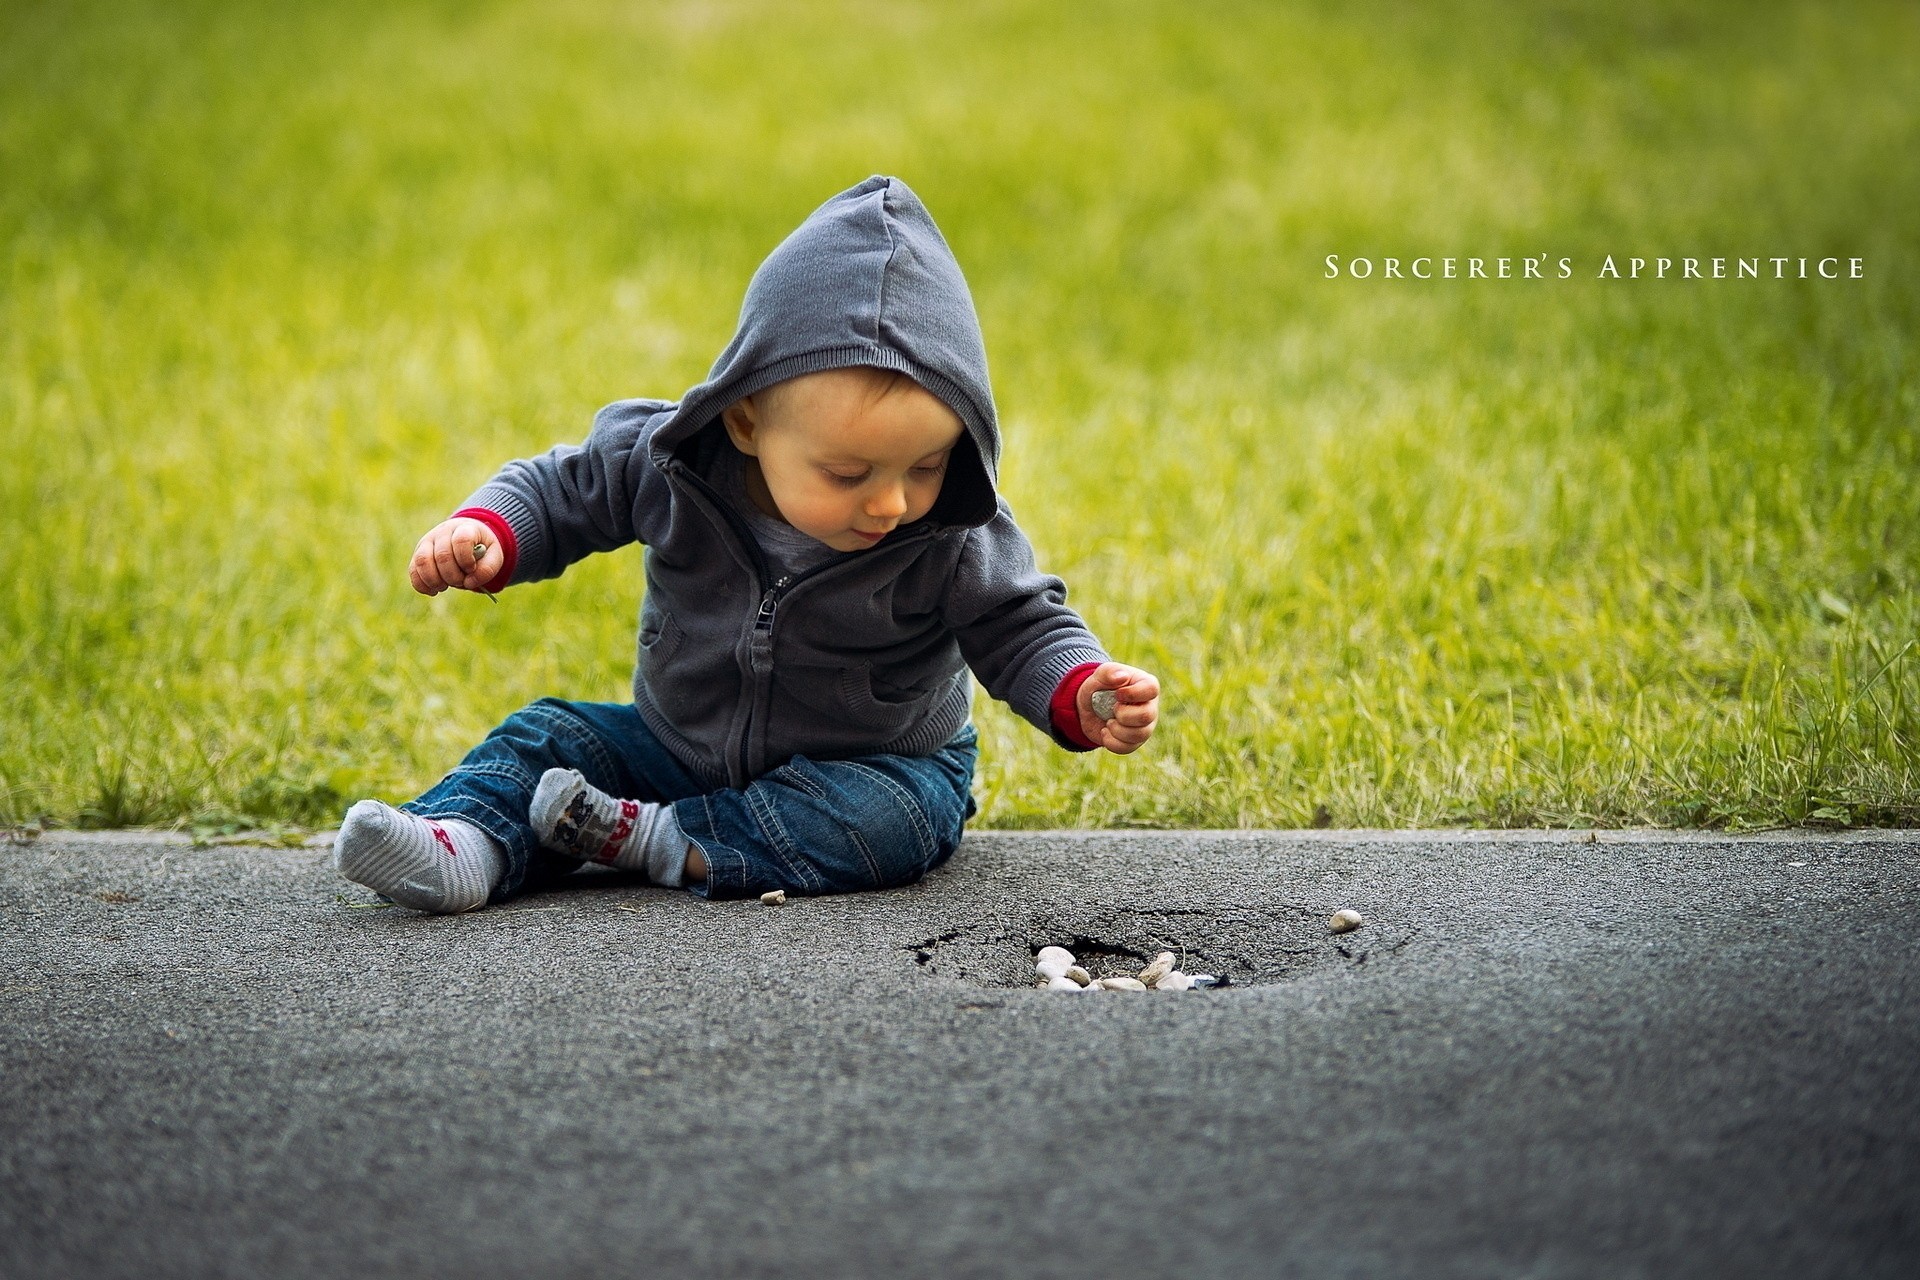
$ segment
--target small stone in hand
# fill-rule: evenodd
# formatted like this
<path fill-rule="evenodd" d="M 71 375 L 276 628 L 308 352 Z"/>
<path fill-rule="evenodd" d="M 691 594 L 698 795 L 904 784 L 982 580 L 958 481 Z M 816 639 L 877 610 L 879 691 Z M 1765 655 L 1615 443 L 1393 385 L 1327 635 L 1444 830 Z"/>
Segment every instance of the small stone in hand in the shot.
<path fill-rule="evenodd" d="M 472 555 L 476 568 L 484 559 L 489 549 L 487 544 L 483 542 L 476 542 L 472 547 Z M 483 592 L 491 602 L 498 603 L 497 595 L 492 592 Z"/>
<path fill-rule="evenodd" d="M 1095 691 L 1090 697 L 1090 703 L 1093 713 L 1102 720 L 1113 720 L 1117 709 L 1117 693 L 1109 688 Z"/>

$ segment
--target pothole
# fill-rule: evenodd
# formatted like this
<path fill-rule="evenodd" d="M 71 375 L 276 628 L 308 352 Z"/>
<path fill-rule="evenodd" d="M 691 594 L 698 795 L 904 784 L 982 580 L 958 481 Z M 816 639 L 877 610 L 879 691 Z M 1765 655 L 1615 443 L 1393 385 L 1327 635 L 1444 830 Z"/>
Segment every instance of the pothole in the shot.
<path fill-rule="evenodd" d="M 1158 952 L 1171 951 L 1184 972 L 1214 974 L 1239 987 L 1284 983 L 1324 964 L 1363 964 L 1376 950 L 1397 951 L 1412 935 L 1370 923 L 1361 931 L 1337 936 L 1328 934 L 1325 911 L 1286 903 L 1239 908 L 1089 908 L 1035 912 L 1024 918 L 974 922 L 906 946 L 926 972 L 991 988 L 1032 988 L 1035 956 L 1045 946 L 1065 946 L 1094 977 L 1133 976 Z"/>

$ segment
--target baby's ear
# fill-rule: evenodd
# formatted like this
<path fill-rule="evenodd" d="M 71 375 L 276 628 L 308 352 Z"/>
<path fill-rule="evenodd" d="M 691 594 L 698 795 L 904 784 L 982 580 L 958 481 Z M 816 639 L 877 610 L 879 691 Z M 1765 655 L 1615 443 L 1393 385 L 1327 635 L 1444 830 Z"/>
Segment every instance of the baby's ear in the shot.
<path fill-rule="evenodd" d="M 733 444 L 743 453 L 752 456 L 757 456 L 757 432 L 759 421 L 758 408 L 751 397 L 745 397 L 734 402 L 723 411 L 721 417 L 724 428 Z"/>

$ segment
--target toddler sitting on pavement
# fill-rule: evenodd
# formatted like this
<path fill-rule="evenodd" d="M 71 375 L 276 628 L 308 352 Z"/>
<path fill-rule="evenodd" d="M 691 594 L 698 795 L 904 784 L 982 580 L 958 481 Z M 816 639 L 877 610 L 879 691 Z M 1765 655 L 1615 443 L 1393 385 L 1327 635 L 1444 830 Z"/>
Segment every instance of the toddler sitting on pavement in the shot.
<path fill-rule="evenodd" d="M 349 809 L 333 850 L 338 872 L 404 906 L 458 913 L 512 898 L 591 862 L 643 870 L 651 881 L 712 897 L 843 892 L 908 884 L 951 856 L 975 807 L 970 788 L 976 757 L 969 674 L 1068 750 L 1136 751 L 1157 722 L 1159 685 L 1150 673 L 1112 661 L 1066 600 L 1062 580 L 1038 571 L 1031 546 L 995 489 L 1000 439 L 977 317 L 961 270 L 921 201 L 899 180 L 877 176 L 829 200 L 773 251 L 749 284 L 737 332 L 705 380 L 678 401 L 620 400 L 598 413 L 587 441 L 509 464 L 418 544 L 409 570 L 416 591 L 485 590 L 554 577 L 579 558 L 639 541 L 648 551 L 632 704 L 540 699 L 510 716 L 427 793 L 396 808 L 365 799 Z"/>

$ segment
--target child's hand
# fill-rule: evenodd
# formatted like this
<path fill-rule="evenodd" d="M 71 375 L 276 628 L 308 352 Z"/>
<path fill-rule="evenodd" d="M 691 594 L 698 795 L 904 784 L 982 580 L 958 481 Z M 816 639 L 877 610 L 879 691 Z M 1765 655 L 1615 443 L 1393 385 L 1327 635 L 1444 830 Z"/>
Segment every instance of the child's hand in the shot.
<path fill-rule="evenodd" d="M 458 517 L 443 522 L 427 533 L 416 546 L 410 566 L 411 584 L 416 591 L 431 597 L 450 587 L 479 591 L 498 574 L 505 561 L 493 530 L 483 522 L 472 518 Z M 476 558 L 475 551 L 482 548 L 482 553 Z"/>
<path fill-rule="evenodd" d="M 1149 673 L 1123 664 L 1110 662 L 1100 665 L 1080 686 L 1075 696 L 1082 732 L 1087 739 L 1112 752 L 1126 754 L 1135 751 L 1151 737 L 1157 719 L 1159 688 L 1157 679 Z M 1093 712 L 1092 696 L 1102 690 L 1113 690 L 1117 704 L 1113 719 L 1106 721 Z"/>

